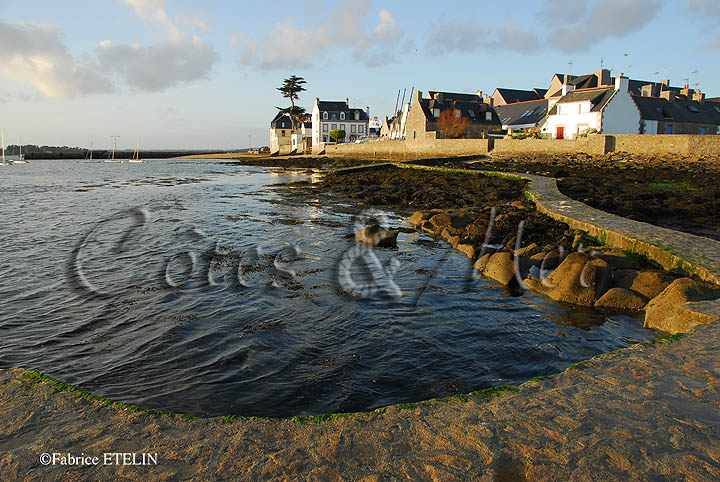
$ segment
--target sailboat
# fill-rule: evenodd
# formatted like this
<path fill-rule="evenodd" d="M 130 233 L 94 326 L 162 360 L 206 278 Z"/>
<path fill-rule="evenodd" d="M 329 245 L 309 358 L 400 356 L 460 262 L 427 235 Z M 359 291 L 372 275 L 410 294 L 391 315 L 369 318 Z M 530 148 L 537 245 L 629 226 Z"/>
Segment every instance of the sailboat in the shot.
<path fill-rule="evenodd" d="M 117 138 L 119 136 L 111 136 L 113 139 L 113 146 L 112 151 L 111 158 L 103 160 L 105 161 L 103 162 L 110 163 L 121 163 L 124 161 L 123 160 L 115 158 L 115 154 Z"/>
<path fill-rule="evenodd" d="M 140 163 L 144 162 L 143 159 L 140 159 L 139 154 L 139 140 L 136 147 L 136 148 L 134 152 L 129 160 L 129 162 L 134 163 Z"/>
<path fill-rule="evenodd" d="M 19 152 L 19 156 L 15 159 L 13 161 L 14 164 L 27 164 L 27 160 L 26 162 L 24 155 L 22 153 L 22 138 L 20 138 Z"/>
<path fill-rule="evenodd" d="M 0 136 L 1 137 L 2 151 L 2 166 L 7 166 L 5 154 L 4 137 L 4 132 L 2 132 Z"/>
<path fill-rule="evenodd" d="M 85 158 L 90 161 L 92 161 L 93 147 L 94 138 L 91 138 L 90 146 Z"/>

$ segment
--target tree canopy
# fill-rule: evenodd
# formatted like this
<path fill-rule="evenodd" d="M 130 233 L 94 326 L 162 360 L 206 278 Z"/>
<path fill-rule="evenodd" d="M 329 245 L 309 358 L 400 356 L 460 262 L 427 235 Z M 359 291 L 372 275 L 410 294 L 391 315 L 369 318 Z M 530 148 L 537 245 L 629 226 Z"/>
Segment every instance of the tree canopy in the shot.
<path fill-rule="evenodd" d="M 442 111 L 438 120 L 438 126 L 447 138 L 459 138 L 465 136 L 471 121 L 462 115 L 460 110 L 451 108 Z"/>
<path fill-rule="evenodd" d="M 296 122 L 307 113 L 303 107 L 295 106 L 295 102 L 299 97 L 299 93 L 306 90 L 304 86 L 307 83 L 304 78 L 294 75 L 283 80 L 283 86 L 276 88 L 282 93 L 283 97 L 288 98 L 292 106 L 284 108 L 276 107 L 280 112 L 289 115 L 294 130 Z"/>
<path fill-rule="evenodd" d="M 341 140 L 345 138 L 346 137 L 346 133 L 345 131 L 340 129 L 335 129 L 337 130 L 331 130 L 329 133 L 330 137 L 335 141 Z"/>

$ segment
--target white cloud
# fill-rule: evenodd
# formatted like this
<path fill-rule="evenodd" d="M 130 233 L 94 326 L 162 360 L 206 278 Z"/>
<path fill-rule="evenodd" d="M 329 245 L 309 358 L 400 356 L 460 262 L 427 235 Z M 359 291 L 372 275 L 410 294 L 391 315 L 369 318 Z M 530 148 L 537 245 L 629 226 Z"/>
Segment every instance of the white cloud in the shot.
<path fill-rule="evenodd" d="M 540 11 L 540 16 L 545 20 L 553 24 L 562 23 L 578 22 L 584 18 L 587 10 L 587 0 L 546 0 Z"/>
<path fill-rule="evenodd" d="M 369 11 L 369 3 L 352 0 L 342 0 L 333 11 L 321 20 L 314 29 L 307 29 L 297 25 L 292 17 L 276 23 L 267 33 L 261 42 L 238 32 L 232 35 L 231 44 L 243 45 L 242 61 L 247 64 L 256 65 L 264 69 L 286 68 L 308 66 L 327 59 L 332 59 L 333 55 L 342 52 L 370 67 L 386 64 L 395 61 L 394 55 L 387 53 L 403 40 L 404 34 L 397 26 L 395 18 L 389 10 L 381 10 L 378 14 L 377 24 L 370 32 L 366 31 L 364 24 Z"/>
<path fill-rule="evenodd" d="M 664 0 L 596 0 L 591 9 L 590 15 L 576 23 L 559 26 L 548 34 L 548 43 L 552 46 L 565 51 L 581 51 L 607 38 L 615 37 L 620 38 L 630 35 L 640 30 L 652 21 L 664 5 Z"/>
<path fill-rule="evenodd" d="M 474 23 L 453 23 L 435 23 L 428 31 L 426 37 L 425 51 L 431 55 L 439 55 L 456 52 L 472 52 L 488 45 L 491 26 L 487 23 L 478 24 Z"/>
<path fill-rule="evenodd" d="M 103 75 L 96 64 L 91 59 L 77 59 L 70 55 L 62 40 L 60 30 L 47 25 L 19 23 L 14 25 L 0 21 L 0 75 L 14 79 L 31 85 L 44 95 L 51 98 L 67 98 L 85 94 L 109 92 L 113 89 L 108 79 Z"/>
<path fill-rule="evenodd" d="M 155 43 L 148 46 L 130 45 L 114 45 L 108 42 L 101 42 L 96 51 L 98 60 L 104 71 L 116 73 L 128 86 L 145 91 L 160 91 L 184 82 L 188 82 L 205 77 L 210 70 L 217 57 L 212 48 L 205 44 L 197 37 L 184 37 L 177 40 L 171 40 Z"/>
<path fill-rule="evenodd" d="M 708 21 L 709 25 L 708 30 L 718 31 L 718 20 L 720 20 L 720 2 L 717 0 L 690 0 L 689 11 L 693 14 Z M 713 40 L 700 46 L 700 50 L 711 50 L 720 48 L 720 32 L 718 32 L 716 38 Z"/>

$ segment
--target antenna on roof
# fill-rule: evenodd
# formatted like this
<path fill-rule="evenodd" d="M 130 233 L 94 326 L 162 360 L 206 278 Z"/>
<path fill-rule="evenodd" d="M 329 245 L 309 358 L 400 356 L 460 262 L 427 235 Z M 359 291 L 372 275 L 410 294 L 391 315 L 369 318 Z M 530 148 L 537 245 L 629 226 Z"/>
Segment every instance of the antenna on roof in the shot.
<path fill-rule="evenodd" d="M 571 59 L 568 63 L 569 67 L 569 75 L 573 75 L 572 74 L 573 61 Z"/>
<path fill-rule="evenodd" d="M 656 83 L 655 81 L 656 85 L 659 81 L 659 72 L 660 71 L 654 73 L 654 74 L 656 77 Z"/>
<path fill-rule="evenodd" d="M 602 71 L 604 67 L 604 58 L 601 57 L 600 61 L 600 65 Z"/>

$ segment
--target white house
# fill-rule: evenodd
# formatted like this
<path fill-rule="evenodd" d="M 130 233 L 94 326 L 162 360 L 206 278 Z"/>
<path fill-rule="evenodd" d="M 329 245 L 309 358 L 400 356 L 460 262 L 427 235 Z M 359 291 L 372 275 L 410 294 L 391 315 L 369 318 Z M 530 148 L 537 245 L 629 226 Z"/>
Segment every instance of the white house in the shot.
<path fill-rule="evenodd" d="M 293 132 L 291 120 L 288 115 L 279 112 L 271 122 L 270 127 L 270 152 L 275 153 L 288 154 L 291 150 L 291 139 Z"/>
<path fill-rule="evenodd" d="M 316 97 L 312 113 L 312 146 L 318 146 L 324 143 L 333 142 L 330 136 L 330 131 L 335 130 L 343 130 L 347 133 L 344 142 L 353 142 L 361 137 L 366 137 L 368 134 L 369 117 L 367 112 L 357 108 L 349 108 L 349 99 L 346 98 L 344 102 L 340 101 L 321 101 Z"/>
<path fill-rule="evenodd" d="M 615 80 L 615 86 L 605 86 L 583 89 L 576 89 L 570 84 L 563 85 L 562 96 L 549 113 L 543 132 L 550 133 L 554 139 L 573 139 L 579 135 L 591 130 L 608 134 L 633 134 L 638 133 L 640 124 L 640 113 L 629 91 L 629 79 L 619 75 Z"/>

